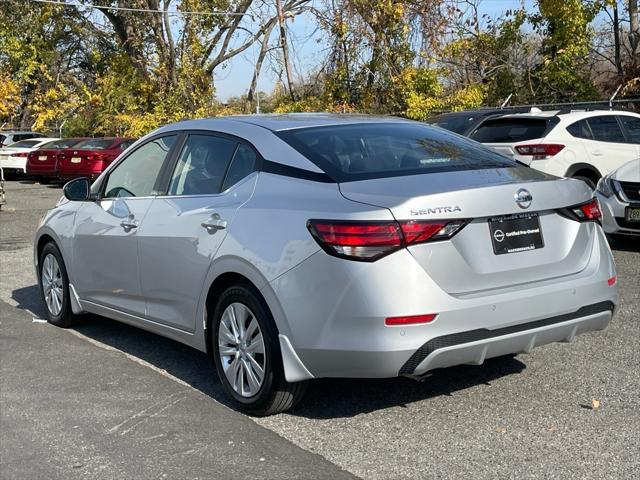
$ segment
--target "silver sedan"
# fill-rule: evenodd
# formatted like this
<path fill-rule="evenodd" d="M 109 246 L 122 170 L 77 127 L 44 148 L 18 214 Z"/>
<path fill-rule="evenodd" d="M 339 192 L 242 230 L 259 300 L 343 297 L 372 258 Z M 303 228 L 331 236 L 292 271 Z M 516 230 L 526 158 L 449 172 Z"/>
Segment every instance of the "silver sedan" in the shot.
<path fill-rule="evenodd" d="M 584 332 L 606 328 L 618 301 L 615 266 L 602 229 L 599 205 L 583 182 L 553 177 L 514 162 L 470 140 L 435 127 L 390 117 L 311 115 L 246 116 L 187 121 L 160 128 L 128 148 L 91 186 L 86 178 L 67 183 L 62 200 L 44 216 L 34 240 L 36 270 L 51 324 L 70 327 L 86 312 L 102 315 L 181 341 L 211 355 L 224 388 L 238 407 L 258 416 L 282 412 L 298 403 L 310 379 L 325 377 L 422 377 L 433 369 L 466 363 L 481 364 L 488 358 L 522 352 L 550 342 L 567 341 Z"/>

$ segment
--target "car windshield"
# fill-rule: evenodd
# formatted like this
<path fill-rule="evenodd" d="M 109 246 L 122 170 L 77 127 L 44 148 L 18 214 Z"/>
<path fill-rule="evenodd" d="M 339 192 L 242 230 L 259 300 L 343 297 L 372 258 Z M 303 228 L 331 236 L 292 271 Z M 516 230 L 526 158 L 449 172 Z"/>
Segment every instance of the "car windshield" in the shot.
<path fill-rule="evenodd" d="M 503 118 L 505 117 L 484 121 L 469 137 L 481 143 L 506 143 L 524 141 L 543 137 L 547 129 L 547 119 L 523 118 Z"/>
<path fill-rule="evenodd" d="M 56 149 L 69 148 L 74 146 L 84 140 L 80 138 L 68 138 L 66 139 L 62 139 L 50 142 L 42 146 L 42 148 L 52 149 Z"/>
<path fill-rule="evenodd" d="M 12 148 L 31 148 L 40 143 L 41 143 L 41 140 L 37 139 L 32 139 L 34 140 L 24 140 L 17 142 L 16 142 L 9 146 Z"/>
<path fill-rule="evenodd" d="M 330 176 L 334 181 L 342 182 L 373 178 L 422 174 L 439 172 L 509 167 L 515 166 L 514 162 L 486 148 L 479 144 L 446 131 L 421 124 L 406 123 L 354 124 L 324 127 L 315 127 L 289 130 L 277 133 L 282 139 L 308 158 Z"/>
<path fill-rule="evenodd" d="M 107 149 L 114 144 L 115 140 L 111 139 L 97 138 L 99 139 L 91 139 L 85 140 L 75 145 L 75 148 L 81 149 L 94 150 L 102 150 Z"/>

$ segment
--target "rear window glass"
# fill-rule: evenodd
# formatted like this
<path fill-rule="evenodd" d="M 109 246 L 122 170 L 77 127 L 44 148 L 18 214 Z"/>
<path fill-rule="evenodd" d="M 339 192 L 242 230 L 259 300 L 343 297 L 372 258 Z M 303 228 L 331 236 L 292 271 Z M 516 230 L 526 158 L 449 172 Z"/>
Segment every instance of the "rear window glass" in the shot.
<path fill-rule="evenodd" d="M 445 131 L 420 124 L 405 123 L 387 124 L 380 123 L 304 128 L 277 132 L 280 137 L 318 166 L 335 181 L 342 182 L 373 178 L 431 173 L 449 171 L 509 167 L 515 166 L 514 162 L 474 142 Z"/>
<path fill-rule="evenodd" d="M 588 125 L 586 120 L 581 120 L 568 126 L 566 129 L 572 136 L 579 138 L 592 139 L 591 131 Z"/>
<path fill-rule="evenodd" d="M 89 139 L 81 142 L 76 145 L 75 144 L 75 148 L 80 149 L 103 150 L 108 148 L 115 143 L 114 139 Z"/>
<path fill-rule="evenodd" d="M 39 140 L 22 140 L 11 145 L 11 148 L 30 148 L 42 142 Z"/>
<path fill-rule="evenodd" d="M 42 146 L 42 148 L 52 149 L 59 148 L 59 149 L 72 147 L 85 139 L 77 138 L 66 138 L 68 139 L 63 139 L 50 142 Z"/>
<path fill-rule="evenodd" d="M 0 135 L 0 143 L 4 141 L 6 138 L 6 136 L 4 135 Z"/>
<path fill-rule="evenodd" d="M 469 137 L 481 143 L 507 143 L 523 141 L 535 139 L 543 137 L 547 129 L 547 119 L 515 118 L 501 118 L 484 121 Z"/>
<path fill-rule="evenodd" d="M 445 129 L 459 134 L 463 134 L 479 116 L 472 115 L 452 115 L 446 116 L 436 117 L 427 122 Z"/>

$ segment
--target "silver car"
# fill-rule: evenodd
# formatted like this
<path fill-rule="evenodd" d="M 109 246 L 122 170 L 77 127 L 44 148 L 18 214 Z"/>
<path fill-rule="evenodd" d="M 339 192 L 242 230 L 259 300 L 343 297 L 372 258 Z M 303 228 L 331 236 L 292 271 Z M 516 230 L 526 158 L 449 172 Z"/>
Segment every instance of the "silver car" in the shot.
<path fill-rule="evenodd" d="M 598 183 L 596 190 L 596 195 L 602 207 L 603 219 L 603 228 L 606 234 L 635 235 L 640 235 L 640 158 L 626 163 L 601 179 Z"/>
<path fill-rule="evenodd" d="M 35 264 L 50 323 L 64 327 L 72 325 L 84 311 L 106 316 L 171 338 L 211 354 L 223 386 L 237 407 L 257 415 L 273 414 L 291 408 L 302 396 L 308 380 L 323 377 L 422 377 L 433 369 L 460 364 L 481 364 L 488 358 L 523 352 L 550 342 L 569 341 L 581 333 L 607 327 L 618 301 L 615 266 L 600 223 L 599 205 L 584 182 L 554 177 L 515 163 L 475 142 L 439 128 L 385 116 L 295 115 L 245 116 L 187 121 L 163 127 L 130 146 L 90 187 L 87 179 L 76 179 L 64 187 L 65 198 L 43 218 L 35 238 Z"/>

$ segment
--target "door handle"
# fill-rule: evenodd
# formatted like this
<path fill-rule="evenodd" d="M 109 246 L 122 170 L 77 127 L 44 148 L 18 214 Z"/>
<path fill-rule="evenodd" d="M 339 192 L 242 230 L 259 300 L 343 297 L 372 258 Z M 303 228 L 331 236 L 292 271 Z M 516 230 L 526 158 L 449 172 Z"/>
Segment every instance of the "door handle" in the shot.
<path fill-rule="evenodd" d="M 201 226 L 206 229 L 208 233 L 212 234 L 219 230 L 224 230 L 227 226 L 227 222 L 221 219 L 219 214 L 215 213 L 207 220 L 201 223 Z"/>
<path fill-rule="evenodd" d="M 139 225 L 139 221 L 135 219 L 133 215 L 129 215 L 129 217 L 121 222 L 120 225 L 125 231 L 125 232 L 129 232 L 130 230 L 138 227 Z"/>

